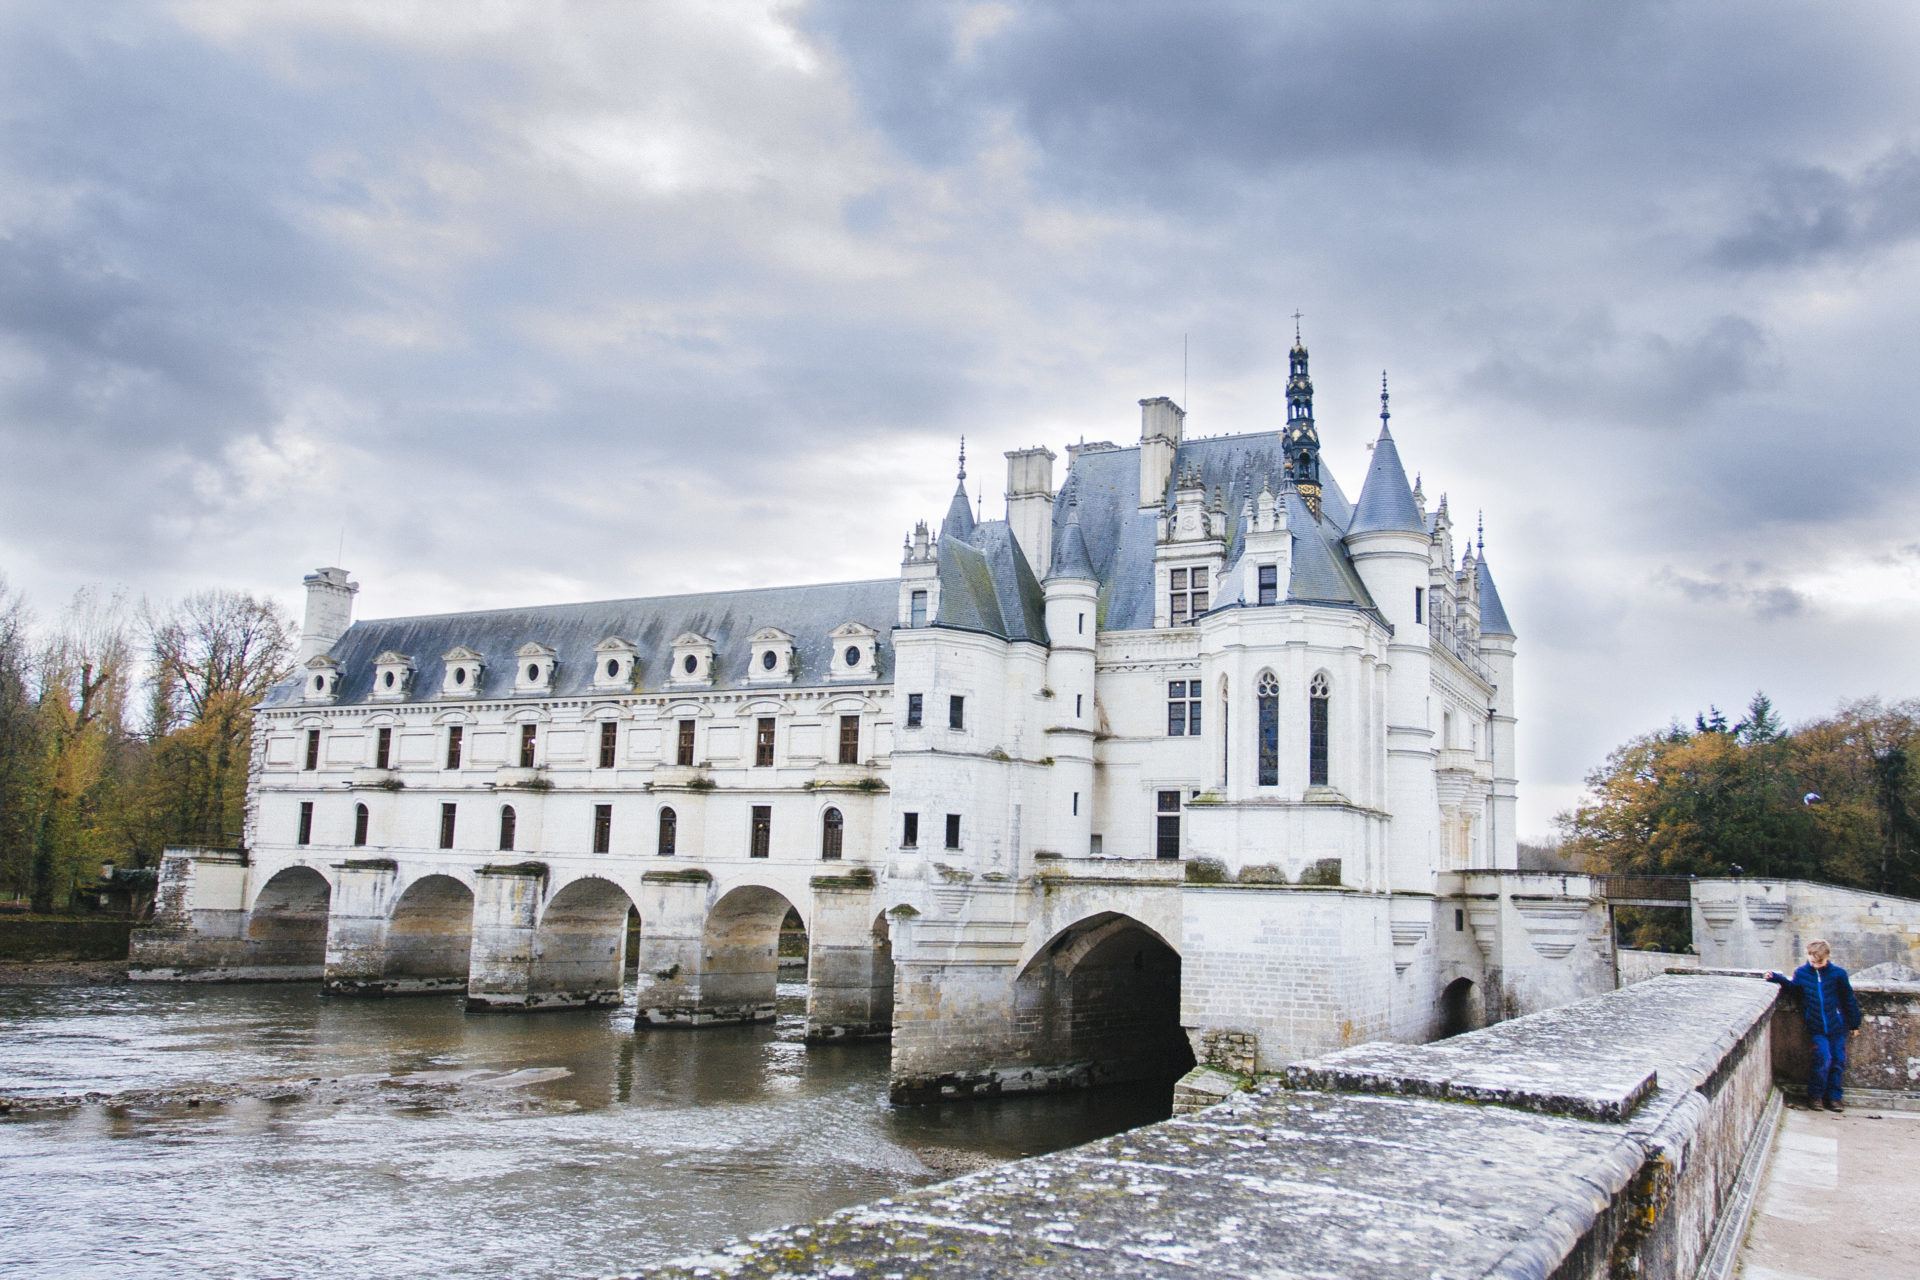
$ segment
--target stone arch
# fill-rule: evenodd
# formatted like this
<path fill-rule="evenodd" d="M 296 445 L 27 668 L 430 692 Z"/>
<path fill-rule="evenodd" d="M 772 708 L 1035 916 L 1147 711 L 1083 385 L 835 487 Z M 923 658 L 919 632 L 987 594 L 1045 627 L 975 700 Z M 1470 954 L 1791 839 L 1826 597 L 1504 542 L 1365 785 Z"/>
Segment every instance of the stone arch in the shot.
<path fill-rule="evenodd" d="M 312 967 L 316 974 L 325 961 L 332 886 L 325 874 L 310 866 L 299 864 L 283 868 L 265 881 L 256 894 L 247 918 L 246 936 L 258 957 L 255 962 L 263 965 Z"/>
<path fill-rule="evenodd" d="M 528 1003 L 599 1006 L 617 1005 L 622 1001 L 630 919 L 638 910 L 631 895 L 614 881 L 596 876 L 584 876 L 568 882 L 548 898 L 540 914 L 534 943 Z"/>
<path fill-rule="evenodd" d="M 762 885 L 750 883 L 735 887 L 719 897 L 708 912 L 703 930 L 704 971 L 701 980 L 703 1004 L 713 1011 L 726 1011 L 717 1021 L 769 1021 L 775 1016 L 780 938 L 783 924 L 791 911 L 807 927 L 807 914 L 781 891 Z"/>
<path fill-rule="evenodd" d="M 1459 977 L 1448 984 L 1442 991 L 1439 1004 L 1440 1027 L 1437 1038 L 1444 1039 L 1476 1029 L 1483 1023 L 1475 998 L 1474 984 L 1469 978 Z"/>
<path fill-rule="evenodd" d="M 1029 961 L 1014 984 L 1014 1021 L 1033 1033 L 1032 1053 L 1036 1065 L 1048 1069 L 1054 1087 L 1136 1081 L 1170 1084 L 1195 1063 L 1188 1039 L 1180 1024 L 1181 960 L 1177 950 L 1157 931 L 1132 916 L 1103 911 L 1058 931 Z"/>
<path fill-rule="evenodd" d="M 427 992 L 465 988 L 468 979 L 475 897 L 472 887 L 453 875 L 435 873 L 414 878 L 396 898 L 389 918 L 382 974 L 382 989 L 390 993 Z"/>

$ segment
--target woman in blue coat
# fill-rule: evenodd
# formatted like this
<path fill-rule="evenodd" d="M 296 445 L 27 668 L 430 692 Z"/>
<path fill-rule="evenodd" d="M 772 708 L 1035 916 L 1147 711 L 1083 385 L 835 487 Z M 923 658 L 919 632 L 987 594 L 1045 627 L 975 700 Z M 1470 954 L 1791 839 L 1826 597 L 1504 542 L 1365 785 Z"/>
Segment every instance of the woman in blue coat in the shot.
<path fill-rule="evenodd" d="M 1837 1112 L 1842 1111 L 1842 1080 L 1846 1064 L 1848 1039 L 1857 1034 L 1862 1021 L 1862 1012 L 1845 970 L 1830 963 L 1830 947 L 1826 941 L 1817 939 L 1807 943 L 1808 962 L 1799 966 L 1790 978 L 1769 969 L 1765 979 L 1797 992 L 1812 1045 L 1812 1063 L 1805 1105 Z"/>

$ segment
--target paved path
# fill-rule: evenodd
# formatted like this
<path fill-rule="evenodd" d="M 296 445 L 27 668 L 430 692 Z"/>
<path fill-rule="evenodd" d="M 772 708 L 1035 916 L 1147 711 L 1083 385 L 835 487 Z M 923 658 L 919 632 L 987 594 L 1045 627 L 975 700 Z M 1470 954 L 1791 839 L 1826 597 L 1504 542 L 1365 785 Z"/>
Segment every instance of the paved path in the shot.
<path fill-rule="evenodd" d="M 1920 1113 L 1853 1106 L 1843 1115 L 1787 1110 L 1741 1258 L 1741 1280 L 1920 1280 Z"/>

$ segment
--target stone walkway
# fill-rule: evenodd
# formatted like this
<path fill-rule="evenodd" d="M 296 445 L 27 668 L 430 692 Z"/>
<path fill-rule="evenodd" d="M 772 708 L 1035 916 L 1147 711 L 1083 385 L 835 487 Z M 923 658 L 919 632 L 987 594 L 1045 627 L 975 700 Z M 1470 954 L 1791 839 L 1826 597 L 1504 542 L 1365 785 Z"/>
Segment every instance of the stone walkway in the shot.
<path fill-rule="evenodd" d="M 1745 1280 L 1907 1280 L 1920 1277 L 1920 1131 L 1920 1113 L 1853 1105 L 1844 1115 L 1786 1110 L 1743 1253 L 1738 1275 Z"/>

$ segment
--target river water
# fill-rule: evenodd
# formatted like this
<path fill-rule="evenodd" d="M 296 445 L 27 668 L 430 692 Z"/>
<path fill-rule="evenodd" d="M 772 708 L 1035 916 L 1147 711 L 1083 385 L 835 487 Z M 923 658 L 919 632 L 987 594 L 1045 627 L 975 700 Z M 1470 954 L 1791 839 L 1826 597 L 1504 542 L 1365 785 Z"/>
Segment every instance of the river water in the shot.
<path fill-rule="evenodd" d="M 0 987 L 0 1095 L 14 1104 L 0 1124 L 0 1270 L 11 1280 L 196 1274 L 215 1277 L 590 1276 L 667 1258 L 1014 1157 L 1071 1146 L 1167 1115 L 1170 1090 L 1120 1090 L 896 1110 L 886 1103 L 886 1045 L 803 1046 L 804 986 L 782 984 L 779 1021 L 758 1027 L 636 1032 L 628 1010 L 466 1015 L 459 996 L 366 1001 L 324 999 L 310 986 Z"/>

